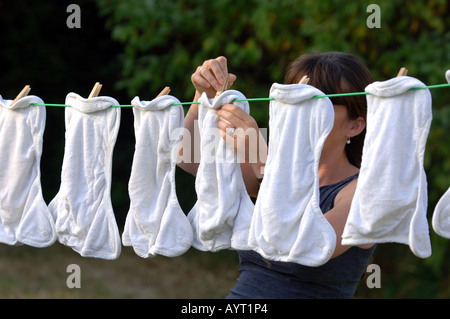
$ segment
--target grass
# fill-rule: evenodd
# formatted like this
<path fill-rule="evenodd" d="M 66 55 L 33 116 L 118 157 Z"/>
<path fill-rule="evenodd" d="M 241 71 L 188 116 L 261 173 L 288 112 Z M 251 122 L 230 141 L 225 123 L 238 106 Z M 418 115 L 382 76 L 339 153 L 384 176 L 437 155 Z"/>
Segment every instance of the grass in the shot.
<path fill-rule="evenodd" d="M 47 248 L 35 248 L 27 246 L 14 246 L 0 245 L 0 298 L 57 298 L 61 299 L 70 298 L 122 298 L 166 298 L 171 299 L 224 298 L 228 293 L 238 275 L 238 262 L 236 253 L 231 251 L 225 251 L 217 253 L 205 253 L 192 249 L 182 256 L 174 258 L 159 256 L 147 259 L 137 256 L 130 247 L 122 247 L 122 252 L 119 258 L 115 260 L 105 260 L 93 258 L 83 258 L 70 248 L 57 243 Z M 73 273 L 66 271 L 69 264 L 76 264 L 80 266 L 81 274 L 81 288 L 68 288 L 65 281 Z"/>
<path fill-rule="evenodd" d="M 82 257 L 70 248 L 57 243 L 47 248 L 35 248 L 28 246 L 11 246 L 0 244 L 0 299 L 98 299 L 224 299 L 238 276 L 238 258 L 236 252 L 227 250 L 215 253 L 201 252 L 193 248 L 183 255 L 175 258 L 159 256 L 146 259 L 137 256 L 131 247 L 123 247 L 120 257 L 115 260 L 106 260 Z M 448 274 L 434 275 L 424 269 L 423 262 L 410 253 L 405 257 L 404 251 L 409 249 L 400 245 L 381 245 L 377 249 L 373 263 L 379 264 L 381 271 L 381 289 L 369 289 L 366 284 L 368 273 L 361 279 L 355 298 L 361 299 L 388 298 L 450 298 L 450 278 Z M 66 272 L 69 264 L 78 264 L 81 271 L 81 288 L 67 288 L 66 281 L 73 272 Z"/>

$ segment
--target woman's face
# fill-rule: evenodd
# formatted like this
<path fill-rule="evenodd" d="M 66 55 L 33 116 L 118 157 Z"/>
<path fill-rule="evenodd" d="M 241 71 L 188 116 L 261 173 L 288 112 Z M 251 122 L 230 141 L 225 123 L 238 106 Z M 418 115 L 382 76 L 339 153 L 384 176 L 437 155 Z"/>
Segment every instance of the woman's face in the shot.
<path fill-rule="evenodd" d="M 351 125 L 352 121 L 349 120 L 347 109 L 344 105 L 334 105 L 334 125 L 325 142 L 327 144 L 331 147 L 331 146 L 340 147 L 344 146 L 348 138 L 348 130 Z"/>
<path fill-rule="evenodd" d="M 337 154 L 344 151 L 346 143 L 348 139 L 361 133 L 365 126 L 365 120 L 361 117 L 355 120 L 349 119 L 348 112 L 346 106 L 342 105 L 334 105 L 334 123 L 333 127 L 328 136 L 324 144 L 322 152 L 323 155 L 332 154 Z"/>

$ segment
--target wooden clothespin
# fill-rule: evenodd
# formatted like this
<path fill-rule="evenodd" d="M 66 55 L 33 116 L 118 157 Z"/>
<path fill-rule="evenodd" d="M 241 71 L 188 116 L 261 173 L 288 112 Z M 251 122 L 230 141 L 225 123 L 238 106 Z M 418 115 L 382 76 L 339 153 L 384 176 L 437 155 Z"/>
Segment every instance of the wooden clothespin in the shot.
<path fill-rule="evenodd" d="M 170 87 L 166 86 L 158 95 L 157 98 L 163 96 L 167 95 L 169 94 L 171 90 L 170 91 Z"/>
<path fill-rule="evenodd" d="M 306 75 L 304 75 L 300 81 L 299 80 L 298 84 L 307 84 L 309 81 L 309 77 Z"/>
<path fill-rule="evenodd" d="M 221 94 L 225 91 L 227 90 L 228 84 L 228 75 L 225 81 L 225 82 L 221 88 L 221 89 L 216 92 L 216 96 L 214 98 L 213 103 L 214 105 L 214 103 L 220 94 Z"/>
<path fill-rule="evenodd" d="M 101 89 L 103 85 L 98 82 L 96 82 L 88 98 L 98 97 L 96 96 L 98 96 Z"/>
<path fill-rule="evenodd" d="M 26 85 L 22 90 L 16 97 L 11 104 L 11 106 L 15 104 L 19 99 L 28 95 L 31 89 L 30 85 Z"/>
<path fill-rule="evenodd" d="M 401 68 L 398 73 L 397 76 L 397 77 L 402 76 L 406 76 L 408 72 L 408 71 L 405 67 L 401 67 Z"/>

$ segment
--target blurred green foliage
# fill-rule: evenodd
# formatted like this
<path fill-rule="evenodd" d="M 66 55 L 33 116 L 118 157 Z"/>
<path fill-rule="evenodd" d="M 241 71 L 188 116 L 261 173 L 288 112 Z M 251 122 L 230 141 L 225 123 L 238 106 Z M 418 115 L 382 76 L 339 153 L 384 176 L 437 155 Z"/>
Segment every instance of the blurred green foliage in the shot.
<path fill-rule="evenodd" d="M 101 15 L 106 17 L 113 39 L 125 46 L 121 57 L 123 76 L 117 83 L 117 87 L 127 89 L 130 95 L 138 94 L 144 90 L 158 91 L 166 85 L 174 86 L 178 98 L 189 100 L 193 94 L 190 77 L 195 68 L 207 59 L 223 55 L 228 58 L 231 72 L 239 75 L 235 86 L 249 97 L 266 97 L 272 82 L 282 82 L 286 65 L 301 54 L 312 50 L 321 51 L 346 51 L 356 54 L 368 65 L 375 78 L 381 80 L 395 76 L 401 66 L 407 66 L 410 74 L 429 84 L 441 83 L 445 80 L 444 73 L 450 62 L 450 34 L 449 3 L 445 0 L 407 2 L 398 0 L 380 1 L 351 1 L 329 0 L 325 1 L 305 0 L 255 0 L 241 1 L 219 0 L 156 1 L 150 0 L 98 0 Z M 371 29 L 366 26 L 367 5 L 376 2 L 381 8 L 381 29 Z M 257 107 L 253 109 L 256 120 L 264 121 L 266 117 Z M 448 93 L 442 97 L 436 94 L 437 105 L 441 106 Z"/>

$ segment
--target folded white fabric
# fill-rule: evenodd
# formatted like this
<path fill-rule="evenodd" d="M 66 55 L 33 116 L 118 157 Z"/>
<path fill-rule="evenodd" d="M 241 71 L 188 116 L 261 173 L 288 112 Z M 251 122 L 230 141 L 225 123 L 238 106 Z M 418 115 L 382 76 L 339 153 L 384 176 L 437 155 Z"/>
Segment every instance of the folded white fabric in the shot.
<path fill-rule="evenodd" d="M 450 239 L 450 187 L 440 199 L 437 204 L 434 210 L 432 218 L 432 226 L 435 232 L 439 235 L 446 238 Z"/>
<path fill-rule="evenodd" d="M 295 84 L 287 85 L 274 83 L 270 90 L 270 97 L 274 99 L 270 104 L 269 135 L 269 149 L 265 172 L 256 203 L 250 231 L 249 244 L 253 250 L 270 260 L 299 263 L 308 266 L 319 266 L 328 261 L 334 251 L 336 242 L 336 234 L 320 209 L 318 167 L 323 145 L 334 124 L 334 108 L 329 98 L 311 98 L 317 95 L 324 95 L 321 91 L 311 86 L 303 84 Z"/>
<path fill-rule="evenodd" d="M 446 238 L 450 239 L 450 187 L 440 199 L 437 204 L 434 210 L 432 218 L 432 226 L 435 232 L 439 235 Z M 448 83 L 450 83 L 450 70 L 447 70 L 445 75 Z"/>
<path fill-rule="evenodd" d="M 409 89 L 426 86 L 421 82 L 413 77 L 401 76 L 382 82 L 375 82 L 366 87 L 368 107 L 367 118 L 367 129 L 359 178 L 348 219 L 342 237 L 342 245 L 358 245 L 372 243 L 395 242 L 409 245 L 413 253 L 418 257 L 427 258 L 431 253 L 427 216 L 427 183 L 423 163 L 425 147 L 432 118 L 430 93 L 428 89 L 411 90 Z"/>
<path fill-rule="evenodd" d="M 36 103 L 43 104 L 42 100 L 35 96 L 27 96 L 20 99 L 12 106 L 12 100 L 3 100 L 0 95 L 0 223 L 0 242 L 11 245 L 25 244 L 36 247 L 44 247 L 53 244 L 56 239 L 54 221 L 42 196 L 41 183 L 40 163 L 42 151 L 43 135 L 45 129 L 46 113 L 45 106 L 33 106 L 29 104 Z"/>
<path fill-rule="evenodd" d="M 221 137 L 218 125 L 219 118 L 216 114 L 216 109 L 224 104 L 232 103 L 249 113 L 249 105 L 247 101 L 232 101 L 236 99 L 246 99 L 243 94 L 235 90 L 224 91 L 212 104 L 204 93 L 199 100 L 198 122 L 201 140 L 200 152 L 201 157 L 195 183 L 197 202 L 188 214 L 194 233 L 193 247 L 205 251 L 217 251 L 230 248 L 237 249 L 248 249 L 247 241 L 249 228 L 254 207 L 245 187 L 238 157 L 231 146 Z"/>
<path fill-rule="evenodd" d="M 174 97 L 166 94 L 151 101 L 140 101 L 139 96 L 132 99 L 135 135 L 136 141 L 134 158 L 129 183 L 130 207 L 125 223 L 122 241 L 125 246 L 132 246 L 137 255 L 144 258 L 151 257 L 158 254 L 170 257 L 180 256 L 191 247 L 193 236 L 192 228 L 178 201 L 175 188 L 175 173 L 179 142 L 184 128 L 184 112 L 181 105 L 172 105 L 180 102 Z"/>
<path fill-rule="evenodd" d="M 70 106 L 65 109 L 65 122 L 66 130 L 64 155 L 61 176 L 61 183 L 59 191 L 49 205 L 50 210 L 54 216 L 56 229 L 59 241 L 63 244 L 70 247 L 84 257 L 92 257 L 106 259 L 115 259 L 120 255 L 121 249 L 120 237 L 110 197 L 112 168 L 112 156 L 120 124 L 120 107 L 110 107 L 119 103 L 111 97 L 98 97 L 86 99 L 74 93 L 69 93 L 66 98 L 66 104 Z"/>

